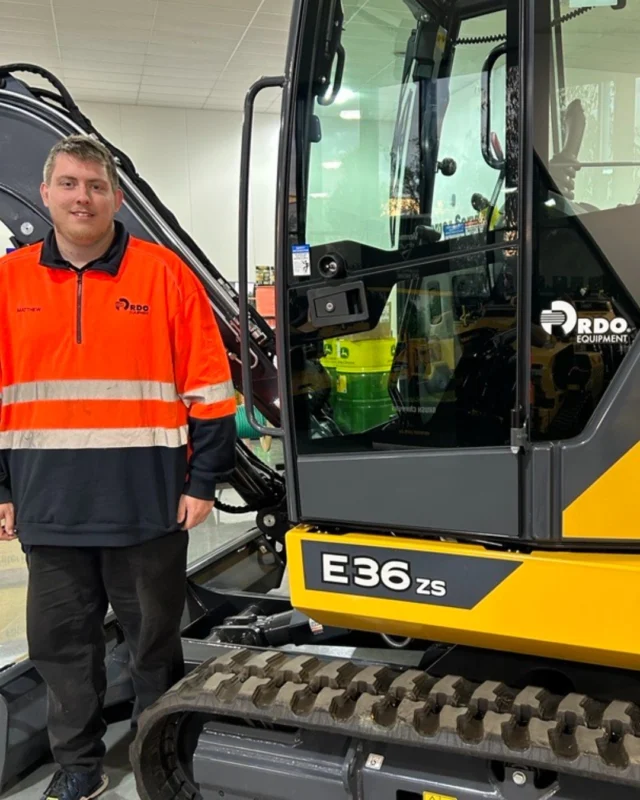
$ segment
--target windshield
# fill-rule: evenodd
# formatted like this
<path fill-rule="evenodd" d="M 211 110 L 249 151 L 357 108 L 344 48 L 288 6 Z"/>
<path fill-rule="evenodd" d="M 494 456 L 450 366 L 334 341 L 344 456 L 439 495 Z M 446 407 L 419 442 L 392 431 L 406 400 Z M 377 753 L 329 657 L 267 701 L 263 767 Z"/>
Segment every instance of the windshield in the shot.
<path fill-rule="evenodd" d="M 321 136 L 311 144 L 306 215 L 306 242 L 312 246 L 348 240 L 389 252 L 417 245 L 439 252 L 441 242 L 469 237 L 468 247 L 475 247 L 490 228 L 505 227 L 499 210 L 504 206 L 505 172 L 498 163 L 507 150 L 505 123 L 506 56 L 496 57 L 489 76 L 484 63 L 495 47 L 506 40 L 506 12 L 502 10 L 462 21 L 454 12 L 438 17 L 416 2 L 371 2 L 346 6 L 341 42 L 345 52 L 345 67 L 340 90 L 332 105 L 315 105 Z M 482 148 L 482 132 L 488 110 L 483 104 L 483 90 L 489 85 L 491 98 L 489 141 L 494 163 L 488 163 Z"/>
<path fill-rule="evenodd" d="M 571 212 L 583 214 L 636 203 L 640 193 L 640 63 L 637 45 L 640 28 L 640 8 L 637 2 L 623 3 L 619 9 L 578 4 L 573 0 L 558 0 L 549 3 L 554 46 L 553 81 L 550 88 L 549 157 L 550 172 L 558 181 L 559 194 L 572 201 Z M 565 185 L 562 167 L 567 168 L 570 160 L 574 169 L 570 188 Z M 570 133 L 575 144 L 572 153 L 567 153 L 567 137 Z"/>
<path fill-rule="evenodd" d="M 515 278 L 518 248 L 500 246 L 516 237 L 517 139 L 508 132 L 508 67 L 517 65 L 518 41 L 507 48 L 507 11 L 501 3 L 489 3 L 481 16 L 468 16 L 469 1 L 449 3 L 446 15 L 414 0 L 375 0 L 347 6 L 340 43 L 344 49 L 344 73 L 334 67 L 326 95 L 336 97 L 332 103 L 314 102 L 309 148 L 304 232 L 312 261 L 325 253 L 335 254 L 349 278 L 361 277 L 367 304 L 367 321 L 314 331 L 306 323 L 307 281 L 318 276 L 294 270 L 291 308 L 294 318 L 305 322 L 292 332 L 293 387 L 299 451 L 396 447 L 447 447 L 502 444 L 508 438 L 515 383 Z M 484 363 L 496 350 L 497 336 L 503 352 L 488 375 Z"/>
<path fill-rule="evenodd" d="M 519 4 L 464 0 L 441 3 L 412 0 L 373 0 L 346 5 L 343 28 L 344 72 L 330 71 L 327 93 L 340 89 L 334 103 L 311 102 L 301 113 L 314 115 L 313 136 L 297 145 L 306 156 L 302 236 L 295 245 L 310 248 L 308 266 L 290 275 L 290 347 L 298 450 L 307 453 L 407 447 L 509 446 L 519 359 L 531 360 L 530 385 L 519 389 L 530 397 L 532 439 L 566 439 L 582 432 L 631 345 L 639 319 L 629 295 L 640 298 L 640 280 L 635 259 L 639 184 L 640 61 L 637 54 L 640 4 L 622 3 L 619 8 L 584 6 L 572 0 L 547 0 L 535 4 L 533 181 L 528 187 L 534 206 L 531 306 L 531 353 L 518 352 L 518 164 Z M 335 264 L 338 276 L 350 282 L 354 313 L 345 295 L 340 325 L 318 316 L 316 294 L 340 285 L 318 268 L 322 258 Z M 558 302 L 571 305 L 580 321 L 568 334 L 548 321 Z M 627 325 L 624 340 L 582 341 L 580 329 Z"/>

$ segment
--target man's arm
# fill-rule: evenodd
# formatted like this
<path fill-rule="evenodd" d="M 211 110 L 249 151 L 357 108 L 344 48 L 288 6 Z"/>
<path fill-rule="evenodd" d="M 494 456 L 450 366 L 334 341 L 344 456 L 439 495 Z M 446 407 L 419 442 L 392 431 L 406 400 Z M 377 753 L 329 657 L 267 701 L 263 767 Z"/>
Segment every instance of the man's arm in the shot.
<path fill-rule="evenodd" d="M 177 390 L 189 410 L 189 443 L 190 447 L 189 472 L 177 517 L 185 528 L 195 527 L 210 513 L 214 501 L 216 485 L 233 471 L 235 463 L 236 424 L 235 419 L 236 403 L 229 362 L 213 311 L 203 287 L 195 280 L 189 283 L 190 291 L 184 298 L 175 320 L 175 363 Z"/>

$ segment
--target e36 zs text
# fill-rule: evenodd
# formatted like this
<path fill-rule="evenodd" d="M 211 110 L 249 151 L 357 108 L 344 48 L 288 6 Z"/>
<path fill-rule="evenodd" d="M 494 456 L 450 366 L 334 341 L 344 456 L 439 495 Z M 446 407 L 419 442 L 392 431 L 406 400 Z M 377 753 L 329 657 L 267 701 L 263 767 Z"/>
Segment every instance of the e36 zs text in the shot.
<path fill-rule="evenodd" d="M 344 554 L 322 553 L 322 582 L 330 585 L 353 586 L 368 589 L 376 589 L 382 587 L 399 594 L 413 591 L 416 594 L 443 598 L 447 593 L 447 581 L 423 577 L 412 577 L 410 562 L 400 559 L 393 559 L 382 562 L 367 556 L 351 556 Z"/>

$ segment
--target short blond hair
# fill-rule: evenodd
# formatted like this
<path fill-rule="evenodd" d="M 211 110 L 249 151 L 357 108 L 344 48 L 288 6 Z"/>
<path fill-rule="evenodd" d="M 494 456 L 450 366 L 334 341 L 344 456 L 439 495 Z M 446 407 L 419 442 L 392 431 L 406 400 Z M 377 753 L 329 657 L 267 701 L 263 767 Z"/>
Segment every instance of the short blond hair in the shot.
<path fill-rule="evenodd" d="M 105 169 L 114 192 L 119 189 L 119 180 L 116 163 L 110 151 L 101 142 L 87 135 L 71 135 L 58 141 L 51 150 L 44 165 L 43 175 L 45 184 L 50 185 L 56 159 L 59 154 L 66 154 L 84 162 L 92 161 L 101 164 Z"/>

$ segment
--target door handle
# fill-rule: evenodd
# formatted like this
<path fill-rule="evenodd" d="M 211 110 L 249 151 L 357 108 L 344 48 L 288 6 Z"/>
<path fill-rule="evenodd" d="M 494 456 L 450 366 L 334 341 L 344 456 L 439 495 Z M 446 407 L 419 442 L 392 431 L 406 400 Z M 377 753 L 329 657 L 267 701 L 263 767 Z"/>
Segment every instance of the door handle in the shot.
<path fill-rule="evenodd" d="M 241 370 L 247 420 L 252 427 L 263 436 L 284 437 L 283 427 L 268 428 L 259 423 L 255 416 L 251 368 L 249 311 L 248 306 L 248 223 L 250 168 L 254 108 L 256 96 L 266 88 L 284 88 L 286 76 L 262 77 L 251 86 L 245 98 L 241 148 L 240 169 L 238 280 L 239 284 L 239 309 L 240 331 Z"/>
<path fill-rule="evenodd" d="M 319 328 L 326 326 L 349 324 L 368 320 L 369 314 L 365 285 L 361 280 L 307 291 L 310 322 L 314 327 Z"/>
<path fill-rule="evenodd" d="M 504 157 L 500 158 L 493 154 L 491 146 L 491 82 L 494 65 L 500 57 L 507 54 L 507 43 L 502 43 L 493 49 L 485 61 L 482 70 L 482 84 L 481 88 L 482 94 L 481 135 L 481 146 L 484 159 L 489 166 L 497 170 L 503 170 L 505 163 Z"/>

